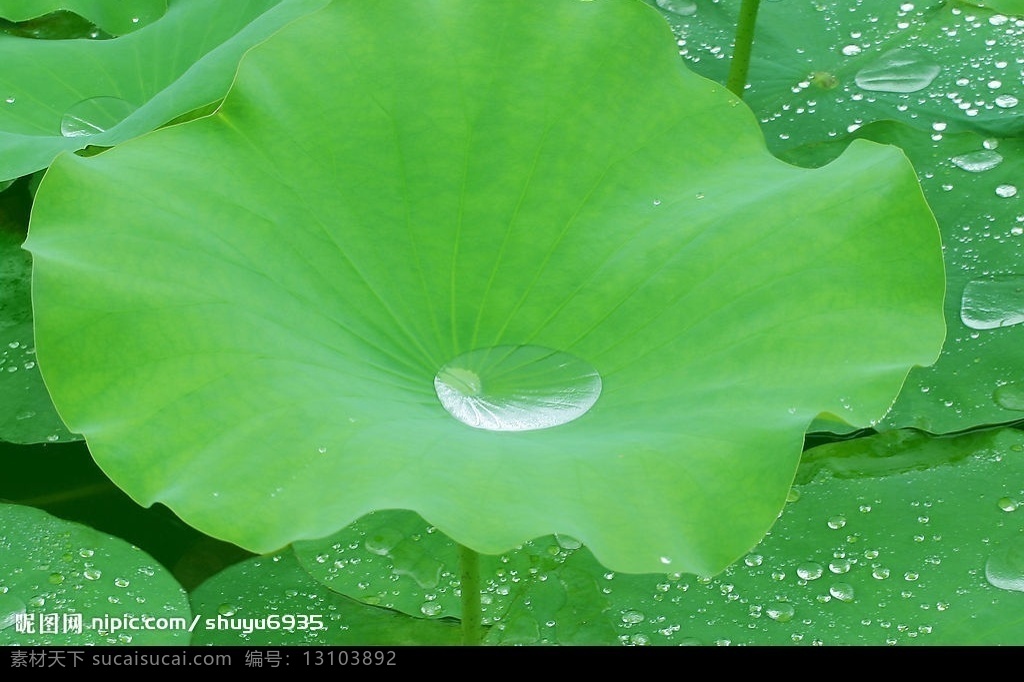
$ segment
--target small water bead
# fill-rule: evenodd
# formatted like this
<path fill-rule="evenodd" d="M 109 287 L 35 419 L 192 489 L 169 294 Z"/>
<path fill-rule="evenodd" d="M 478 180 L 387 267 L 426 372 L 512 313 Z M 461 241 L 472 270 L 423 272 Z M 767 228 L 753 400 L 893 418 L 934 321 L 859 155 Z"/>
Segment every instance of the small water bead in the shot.
<path fill-rule="evenodd" d="M 1009 94 L 1001 94 L 994 99 L 994 104 L 998 107 L 1006 109 L 1015 107 L 1018 105 L 1019 101 L 1016 96 Z"/>
<path fill-rule="evenodd" d="M 838 530 L 846 526 L 847 521 L 845 517 L 841 515 L 837 515 L 830 518 L 827 523 L 828 527 L 834 530 Z"/>
<path fill-rule="evenodd" d="M 793 605 L 787 602 L 776 602 L 763 610 L 772 620 L 782 623 L 791 621 L 795 614 L 795 609 Z"/>
<path fill-rule="evenodd" d="M 638 624 L 644 622 L 645 616 L 642 612 L 634 610 L 627 610 L 622 613 L 621 618 L 622 622 L 628 624 Z"/>
<path fill-rule="evenodd" d="M 951 159 L 954 165 L 963 170 L 974 173 L 978 173 L 993 169 L 1002 163 L 1004 159 L 1002 155 L 992 150 L 984 150 L 956 156 Z"/>
<path fill-rule="evenodd" d="M 872 577 L 878 580 L 883 580 L 888 578 L 891 574 L 890 569 L 883 567 L 877 567 L 872 570 Z"/>
<path fill-rule="evenodd" d="M 83 575 L 86 579 L 95 581 L 99 579 L 102 575 L 101 571 L 97 569 L 93 568 L 88 568 L 83 571 Z"/>
<path fill-rule="evenodd" d="M 996 195 L 1003 198 L 1010 198 L 1016 196 L 1018 191 L 1017 186 L 1010 184 L 1001 184 L 996 187 L 995 192 Z"/>
<path fill-rule="evenodd" d="M 853 586 L 848 583 L 836 583 L 835 585 L 831 586 L 829 592 L 832 597 L 840 601 L 848 603 L 854 601 L 855 595 Z"/>
<path fill-rule="evenodd" d="M 435 391 L 443 407 L 457 420 L 474 428 L 496 431 L 522 431 L 548 428 L 568 423 L 584 415 L 598 400 L 601 390 L 601 378 L 597 371 L 586 362 L 567 353 L 537 346 L 501 346 L 476 350 L 459 356 L 440 369 L 434 380 Z"/>
<path fill-rule="evenodd" d="M 800 565 L 796 570 L 796 572 L 799 578 L 809 581 L 818 579 L 824 574 L 824 568 L 819 563 L 809 562 Z"/>
<path fill-rule="evenodd" d="M 697 3 L 693 0 L 656 0 L 656 4 L 660 8 L 681 16 L 693 16 L 697 11 Z"/>

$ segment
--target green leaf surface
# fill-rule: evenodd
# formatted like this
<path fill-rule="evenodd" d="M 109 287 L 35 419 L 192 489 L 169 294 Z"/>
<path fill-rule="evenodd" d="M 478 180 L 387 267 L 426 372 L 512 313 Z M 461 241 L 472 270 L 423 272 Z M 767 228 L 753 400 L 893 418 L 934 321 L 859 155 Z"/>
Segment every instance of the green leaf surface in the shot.
<path fill-rule="evenodd" d="M 162 16 L 167 8 L 167 0 L 132 0 L 128 2 L 112 2 L 108 0 L 0 0 L 0 18 L 16 22 L 20 22 L 41 17 L 57 11 L 67 11 L 72 12 L 88 20 L 111 35 L 122 35 L 141 28 Z"/>
<path fill-rule="evenodd" d="M 285 24 L 323 4 L 323 0 L 240 0 L 222 4 L 212 13 L 207 2 L 192 0 L 175 0 L 160 19 L 131 34 L 112 40 L 39 41 L 0 34 L 0 141 L 0 180 L 16 178 L 46 167 L 59 152 L 114 145 L 152 130 L 180 115 L 221 99 L 228 90 L 241 54 Z"/>
<path fill-rule="evenodd" d="M 970 3 L 996 11 L 1017 16 L 1024 15 L 1024 0 L 980 0 L 976 2 Z"/>
<path fill-rule="evenodd" d="M 717 577 L 675 574 L 656 576 L 610 575 L 604 583 L 623 642 L 632 644 L 879 645 L 1019 645 L 1024 636 L 1024 434 L 1020 430 L 1005 429 L 947 438 L 898 431 L 815 448 L 806 453 L 790 501 L 775 527 L 760 545 Z"/>
<path fill-rule="evenodd" d="M 1022 108 L 1018 103 L 1023 96 L 1018 59 L 1024 48 L 1024 21 L 964 3 L 935 0 L 911 3 L 871 0 L 851 4 L 800 0 L 761 3 L 744 101 L 759 115 L 770 148 L 780 151 L 806 143 L 831 139 L 868 122 L 893 119 L 927 130 L 934 128 L 955 132 L 970 130 L 1006 136 L 1022 129 Z M 686 16 L 663 10 L 675 27 L 684 60 L 701 74 L 724 83 L 739 0 L 700 4 L 696 12 Z"/>
<path fill-rule="evenodd" d="M 338 533 L 320 540 L 294 543 L 295 556 L 310 575 L 334 591 L 367 604 L 383 607 L 417 617 L 458 618 L 462 611 L 459 554 L 456 544 L 413 512 L 388 510 L 371 513 Z M 604 570 L 587 552 L 586 558 L 574 557 L 581 542 L 565 536 L 548 536 L 534 540 L 506 554 L 480 556 L 482 620 L 485 625 L 492 626 L 488 640 L 492 643 L 516 643 L 601 644 L 615 641 L 615 633 L 608 618 L 602 615 L 607 608 L 605 596 L 597 589 L 596 580 Z"/>
<path fill-rule="evenodd" d="M 373 645 L 377 646 L 456 645 L 461 642 L 461 632 L 457 622 L 414 618 L 404 614 L 359 603 L 326 588 L 307 574 L 290 551 L 279 554 L 250 559 L 222 571 L 199 586 L 192 594 L 193 611 L 201 616 L 192 640 L 193 645 L 254 646 L 310 645 L 321 646 Z"/>
<path fill-rule="evenodd" d="M 31 258 L 21 247 L 25 237 L 30 200 L 23 184 L 0 193 L 0 440 L 17 443 L 55 442 L 80 439 L 68 431 L 57 414 L 44 384 L 36 361 L 30 296 Z"/>
<path fill-rule="evenodd" d="M 1024 420 L 1024 263 L 1024 139 L 985 137 L 973 133 L 945 134 L 923 131 L 898 123 L 877 123 L 858 130 L 853 136 L 902 147 L 916 167 L 926 196 L 936 216 L 943 238 L 947 277 L 946 314 L 948 335 L 940 357 L 932 367 L 913 369 L 895 407 L 882 424 L 889 428 L 913 427 L 941 434 L 983 425 Z M 785 158 L 798 163 L 816 165 L 830 160 L 847 140 L 828 145 L 813 145 L 789 151 Z"/>
<path fill-rule="evenodd" d="M 897 149 L 858 142 L 830 166 L 810 172 L 771 158 L 749 111 L 721 88 L 681 68 L 668 27 L 639 2 L 563 2 L 524 6 L 510 2 L 422 4 L 339 3 L 289 26 L 248 53 L 223 108 L 210 117 L 154 133 L 90 159 L 62 156 L 39 188 L 29 237 L 40 364 L 56 404 L 112 479 L 143 505 L 160 500 L 205 533 L 265 552 L 295 540 L 327 536 L 373 509 L 410 508 L 461 544 L 491 555 L 555 531 L 579 538 L 611 569 L 629 571 L 719 571 L 759 540 L 782 508 L 808 424 L 822 411 L 862 427 L 883 416 L 912 365 L 931 363 L 941 346 L 943 276 L 937 231 L 908 162 Z M 473 428 L 450 416 L 437 397 L 434 375 L 459 357 L 474 358 L 455 383 L 475 399 L 497 371 L 528 372 L 502 363 L 501 347 L 553 349 L 598 372 L 601 394 L 589 411 L 566 424 L 538 430 L 498 431 Z"/>
<path fill-rule="evenodd" d="M 141 550 L 117 538 L 76 523 L 64 521 L 32 507 L 0 503 L 0 644 L 10 646 L 165 645 L 188 644 L 191 614 L 186 593 L 163 567 Z"/>

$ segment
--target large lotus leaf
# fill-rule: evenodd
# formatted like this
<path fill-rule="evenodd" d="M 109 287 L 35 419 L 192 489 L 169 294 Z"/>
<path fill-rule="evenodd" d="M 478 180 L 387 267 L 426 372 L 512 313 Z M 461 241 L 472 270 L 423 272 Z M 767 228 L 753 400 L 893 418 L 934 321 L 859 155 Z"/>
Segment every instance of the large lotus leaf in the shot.
<path fill-rule="evenodd" d="M 814 0 L 760 3 L 745 101 L 761 119 L 769 146 L 780 151 L 809 142 L 831 139 L 867 122 L 894 119 L 925 129 L 970 130 L 1006 135 L 1021 128 L 1022 92 L 1018 60 L 1024 46 L 1024 21 L 964 3 L 937 0 L 909 3 L 873 0 L 850 3 L 833 3 Z M 675 26 L 684 60 L 702 75 L 724 82 L 739 0 L 694 4 L 694 12 L 685 14 L 662 9 Z"/>
<path fill-rule="evenodd" d="M 187 644 L 192 617 L 186 593 L 168 571 L 134 545 L 85 526 L 59 519 L 32 507 L 0 503 L 0 644 L 21 646 L 64 645 L 80 646 L 118 644 L 151 645 Z"/>
<path fill-rule="evenodd" d="M 0 151 L 0 180 L 18 177 L 48 166 L 54 157 L 62 151 L 82 149 L 88 145 L 110 146 L 151 130 L 187 112 L 219 100 L 227 91 L 242 53 L 292 19 L 323 5 L 324 0 L 240 0 L 216 5 L 196 0 L 175 0 L 159 20 L 128 35 L 113 40 L 40 41 L 0 34 Z"/>
<path fill-rule="evenodd" d="M 60 11 L 70 11 L 87 19 L 108 33 L 114 35 L 121 35 L 145 26 L 161 16 L 167 9 L 167 0 L 131 0 L 131 2 L 110 2 L 110 0 L 0 0 L 0 17 L 17 22 L 38 18 L 50 13 Z"/>
<path fill-rule="evenodd" d="M 1024 418 L 1024 217 L 1020 178 L 1024 177 L 1024 142 L 1019 138 L 1000 139 L 969 133 L 938 135 L 893 122 L 864 125 L 853 136 L 902 147 L 922 178 L 922 188 L 937 218 L 943 237 L 947 276 L 946 312 L 948 335 L 941 356 L 933 366 L 913 370 L 891 413 L 882 423 L 888 427 L 912 427 L 939 433 L 957 432 L 974 426 L 1018 421 Z M 785 157 L 801 164 L 817 165 L 832 158 L 848 140 L 828 145 L 816 145 L 790 150 Z"/>
<path fill-rule="evenodd" d="M 30 200 L 25 185 L 20 184 L 0 194 L 0 440 L 18 443 L 50 442 L 76 439 L 67 430 L 57 414 L 41 377 L 36 360 L 30 295 L 31 259 L 21 247 L 27 226 Z"/>
<path fill-rule="evenodd" d="M 912 364 L 932 362 L 941 344 L 944 278 L 937 230 L 909 164 L 897 149 L 859 142 L 826 169 L 800 170 L 770 157 L 750 112 L 720 87 L 683 69 L 664 21 L 640 2 L 522 4 L 510 1 L 482 3 L 338 3 L 283 30 L 247 54 L 230 95 L 216 115 L 150 134 L 93 158 L 58 158 L 39 189 L 27 246 L 32 253 L 39 364 L 59 410 L 113 480 L 144 505 L 160 500 L 202 531 L 258 551 L 329 534 L 375 508 L 411 508 L 461 544 L 496 554 L 533 537 L 559 532 L 581 539 L 607 566 L 624 571 L 718 571 L 757 541 L 777 517 L 797 464 L 805 427 L 821 411 L 864 426 L 884 414 Z M 490 381 L 498 388 L 499 428 L 518 428 L 555 414 L 575 420 L 535 430 L 476 429 L 448 415 L 435 392 L 435 375 L 439 383 L 487 416 Z"/>
<path fill-rule="evenodd" d="M 769 535 L 750 553 L 717 576 L 694 577 L 676 573 L 658 576 L 609 575 L 603 583 L 623 640 L 634 644 L 841 645 L 1022 645 L 1024 639 L 1024 436 L 1020 430 L 1003 429 L 941 439 L 903 430 L 815 448 L 806 452 L 788 505 Z"/>

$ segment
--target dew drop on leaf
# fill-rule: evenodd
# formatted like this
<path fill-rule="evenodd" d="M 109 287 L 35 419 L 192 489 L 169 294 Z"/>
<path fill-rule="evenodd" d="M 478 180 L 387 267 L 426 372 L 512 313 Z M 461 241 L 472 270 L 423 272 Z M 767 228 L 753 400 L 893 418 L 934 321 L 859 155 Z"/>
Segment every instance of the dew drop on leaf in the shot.
<path fill-rule="evenodd" d="M 658 7 L 672 13 L 684 16 L 689 16 L 694 15 L 697 11 L 697 5 L 695 0 L 656 0 Z"/>
<path fill-rule="evenodd" d="M 1024 411 L 1024 384 L 1020 383 L 1009 383 L 1001 386 L 997 387 L 993 393 L 993 399 L 999 406 L 1009 410 Z"/>
<path fill-rule="evenodd" d="M 115 126 L 135 111 L 136 106 L 122 99 L 114 97 L 94 97 L 79 102 L 69 108 L 62 117 L 60 127 L 61 134 L 65 137 L 81 137 L 101 133 Z"/>
<path fill-rule="evenodd" d="M 918 52 L 906 49 L 897 49 L 885 53 L 872 63 L 860 70 L 855 77 L 856 84 L 863 90 L 899 93 L 910 93 L 924 89 L 932 83 L 940 71 L 940 66 L 929 61 Z"/>
<path fill-rule="evenodd" d="M 1003 157 L 997 152 L 989 150 L 979 151 L 957 156 L 951 159 L 952 163 L 963 170 L 970 172 L 978 173 L 986 171 L 996 167 L 1003 161 Z"/>
<path fill-rule="evenodd" d="M 973 329 L 985 330 L 1014 325 L 1024 322 L 1024 275 L 1000 275 L 971 280 L 966 284 L 962 297 L 961 318 L 965 325 Z"/>
<path fill-rule="evenodd" d="M 579 418 L 592 407 L 600 395 L 601 379 L 597 371 L 586 362 L 567 353 L 537 346 L 503 346 L 474 350 L 456 357 L 439 370 L 434 380 L 435 391 L 443 407 L 457 420 L 474 428 L 496 431 L 522 431 L 548 428 L 561 425 Z"/>
<path fill-rule="evenodd" d="M 997 549 L 987 560 L 985 568 L 986 580 L 995 587 L 1005 590 L 1024 592 L 1024 542 L 1017 540 Z"/>
<path fill-rule="evenodd" d="M 1010 198 L 1016 196 L 1018 190 L 1016 186 L 1011 184 L 1001 184 L 996 187 L 995 192 L 997 196 L 1004 198 Z"/>
<path fill-rule="evenodd" d="M 830 587 L 829 593 L 832 597 L 843 602 L 853 602 L 855 597 L 853 586 L 848 583 L 837 583 Z"/>
<path fill-rule="evenodd" d="M 785 602 L 778 602 L 771 605 L 765 609 L 765 613 L 773 620 L 783 623 L 788 622 L 795 616 L 795 608 L 791 603 Z"/>
<path fill-rule="evenodd" d="M 9 627 L 14 626 L 19 616 L 24 615 L 27 609 L 26 605 L 19 599 L 12 594 L 8 593 L 0 593 L 0 631 Z"/>

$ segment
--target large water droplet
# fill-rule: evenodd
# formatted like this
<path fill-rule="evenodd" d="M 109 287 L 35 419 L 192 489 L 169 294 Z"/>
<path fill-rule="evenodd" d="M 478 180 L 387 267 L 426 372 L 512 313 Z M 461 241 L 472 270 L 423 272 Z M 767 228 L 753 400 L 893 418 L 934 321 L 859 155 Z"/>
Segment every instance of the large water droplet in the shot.
<path fill-rule="evenodd" d="M 26 604 L 12 594 L 6 593 L 0 593 L 0 631 L 9 627 L 14 626 L 20 616 L 26 614 Z"/>
<path fill-rule="evenodd" d="M 864 90 L 901 93 L 916 92 L 930 85 L 940 71 L 940 67 L 913 50 L 897 49 L 885 53 L 872 63 L 859 71 L 855 77 L 856 84 Z"/>
<path fill-rule="evenodd" d="M 997 152 L 989 150 L 983 150 L 953 157 L 951 160 L 956 166 L 966 171 L 978 173 L 986 171 L 996 167 L 1003 161 L 1003 156 Z"/>
<path fill-rule="evenodd" d="M 1020 411 L 1024 411 L 1024 384 L 1020 383 L 1010 383 L 997 387 L 993 393 L 993 398 L 996 403 L 1005 409 Z"/>
<path fill-rule="evenodd" d="M 988 558 L 985 569 L 986 578 L 990 584 L 1000 589 L 1024 592 L 1024 542 L 1018 539 L 999 549 Z"/>
<path fill-rule="evenodd" d="M 434 380 L 435 391 L 442 405 L 455 418 L 471 427 L 496 431 L 523 431 L 553 427 L 575 420 L 587 412 L 599 398 L 602 384 L 599 373 L 586 362 L 566 353 L 537 346 L 500 346 L 471 351 L 457 357 L 440 369 Z"/>
<path fill-rule="evenodd" d="M 1000 275 L 970 280 L 965 287 L 962 298 L 961 320 L 970 328 L 984 330 L 1014 325 L 1024 322 L 1024 275 Z"/>
<path fill-rule="evenodd" d="M 667 11 L 683 16 L 689 16 L 697 13 L 697 5 L 695 0 L 656 0 L 656 4 L 661 8 Z"/>
<path fill-rule="evenodd" d="M 61 134 L 65 137 L 80 137 L 101 133 L 116 125 L 136 110 L 136 106 L 122 99 L 114 97 L 95 97 L 78 102 L 67 110 L 61 119 Z"/>

